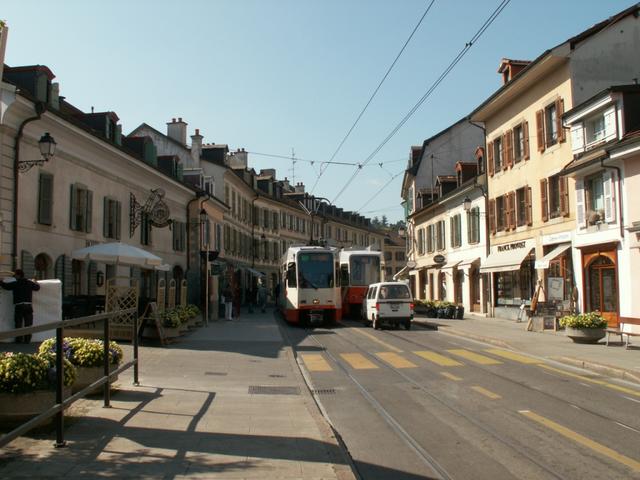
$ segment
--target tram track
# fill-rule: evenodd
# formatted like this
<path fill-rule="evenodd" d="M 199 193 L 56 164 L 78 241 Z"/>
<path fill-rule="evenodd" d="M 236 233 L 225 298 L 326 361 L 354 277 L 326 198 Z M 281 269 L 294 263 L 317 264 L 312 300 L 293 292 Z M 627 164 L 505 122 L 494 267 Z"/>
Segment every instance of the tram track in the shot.
<path fill-rule="evenodd" d="M 329 357 L 356 387 L 363 397 L 399 435 L 404 442 L 417 453 L 424 463 L 441 475 L 442 480 L 455 478 L 428 453 L 419 444 L 402 426 L 400 422 L 379 403 L 376 399 L 349 371 L 317 336 L 312 333 L 308 336 Z M 424 386 L 400 370 L 383 362 L 384 367 L 393 372 L 414 387 L 414 390 L 420 391 L 440 405 L 523 457 L 553 478 L 560 480 L 565 479 L 563 475 L 553 470 L 546 464 L 527 452 L 528 447 L 512 439 L 507 439 L 482 422 L 477 420 L 460 409 L 455 407 L 446 399 L 442 398 L 430 391 Z M 377 357 L 360 346 L 357 342 L 346 337 L 340 333 L 340 329 L 334 330 L 341 340 L 349 344 L 366 356 L 378 362 Z M 420 345 L 417 341 L 412 343 Z"/>

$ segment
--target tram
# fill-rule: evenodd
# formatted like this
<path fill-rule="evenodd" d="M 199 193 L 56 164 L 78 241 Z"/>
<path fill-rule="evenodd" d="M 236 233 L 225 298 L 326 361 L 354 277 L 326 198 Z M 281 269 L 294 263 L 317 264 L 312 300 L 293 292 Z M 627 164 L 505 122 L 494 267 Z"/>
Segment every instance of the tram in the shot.
<path fill-rule="evenodd" d="M 342 316 L 339 277 L 338 250 L 332 247 L 310 246 L 290 246 L 282 257 L 280 271 L 282 281 L 280 291 L 279 305 L 282 313 L 287 322 L 293 324 L 309 325 L 332 324 L 340 321 Z"/>
<path fill-rule="evenodd" d="M 382 252 L 367 249 L 361 250 L 344 249 L 340 251 L 341 293 L 343 316 L 351 318 L 359 318 L 365 293 L 369 285 L 375 283 L 382 281 Z"/>

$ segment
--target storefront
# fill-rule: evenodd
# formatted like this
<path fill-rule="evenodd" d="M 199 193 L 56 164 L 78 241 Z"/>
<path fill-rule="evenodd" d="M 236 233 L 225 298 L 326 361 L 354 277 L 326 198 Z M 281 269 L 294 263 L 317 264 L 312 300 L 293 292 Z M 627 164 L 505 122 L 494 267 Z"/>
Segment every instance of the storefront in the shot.
<path fill-rule="evenodd" d="M 619 314 L 618 259 L 617 244 L 602 244 L 581 249 L 583 281 L 583 295 L 586 312 L 597 311 L 608 321 L 609 325 L 614 327 L 618 326 Z"/>
<path fill-rule="evenodd" d="M 569 241 L 558 243 L 549 243 L 543 237 L 543 249 L 544 257 L 535 262 L 535 267 L 543 281 L 543 296 L 540 298 L 548 302 L 555 302 L 559 309 L 568 313 L 575 311 L 575 301 L 577 296 L 572 258 L 571 241 L 571 234 L 568 233 L 561 239 Z M 556 235 L 548 241 L 553 241 L 558 239 L 560 235 Z"/>
<path fill-rule="evenodd" d="M 493 246 L 487 259 L 480 267 L 480 273 L 489 274 L 491 287 L 491 308 L 490 315 L 508 318 L 517 318 L 520 313 L 521 304 L 529 305 L 535 290 L 537 278 L 535 267 L 535 239 L 526 239 Z"/>

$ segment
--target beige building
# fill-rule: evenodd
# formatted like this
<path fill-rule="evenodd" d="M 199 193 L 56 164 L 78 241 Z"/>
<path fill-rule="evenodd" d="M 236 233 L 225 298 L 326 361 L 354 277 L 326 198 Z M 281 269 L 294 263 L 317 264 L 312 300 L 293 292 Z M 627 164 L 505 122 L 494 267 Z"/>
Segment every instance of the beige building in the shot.
<path fill-rule="evenodd" d="M 640 22 L 637 17 L 637 5 L 545 52 L 532 62 L 503 59 L 499 69 L 504 85 L 471 114 L 471 120 L 484 123 L 486 129 L 488 187 L 489 199 L 487 213 L 490 230 L 490 255 L 480 271 L 490 276 L 491 296 L 490 312 L 498 316 L 517 317 L 521 304 L 528 304 L 539 289 L 540 300 L 557 300 L 565 310 L 571 308 L 576 287 L 574 272 L 575 260 L 570 252 L 574 235 L 576 210 L 574 180 L 562 176 L 562 169 L 573 159 L 572 148 L 562 122 L 563 113 L 607 86 L 638 76 L 637 43 Z"/>

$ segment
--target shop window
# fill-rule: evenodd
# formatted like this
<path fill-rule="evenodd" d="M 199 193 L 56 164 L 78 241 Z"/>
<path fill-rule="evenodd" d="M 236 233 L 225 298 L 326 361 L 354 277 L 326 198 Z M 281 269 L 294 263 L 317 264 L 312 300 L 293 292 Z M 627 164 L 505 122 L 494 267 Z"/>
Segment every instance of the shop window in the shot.
<path fill-rule="evenodd" d="M 496 303 L 498 306 L 515 305 L 519 305 L 524 301 L 528 301 L 532 298 L 535 285 L 535 277 L 534 260 L 528 257 L 522 264 L 519 270 L 496 273 Z"/>
<path fill-rule="evenodd" d="M 547 292 L 551 291 L 550 283 L 552 278 L 561 278 L 563 287 L 562 298 L 565 302 L 571 300 L 571 295 L 573 288 L 573 271 L 571 255 L 563 252 L 563 254 L 549 262 L 549 267 L 547 270 Z"/>

